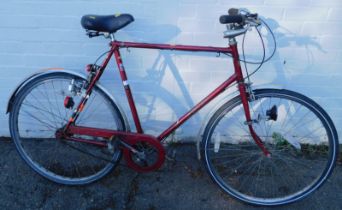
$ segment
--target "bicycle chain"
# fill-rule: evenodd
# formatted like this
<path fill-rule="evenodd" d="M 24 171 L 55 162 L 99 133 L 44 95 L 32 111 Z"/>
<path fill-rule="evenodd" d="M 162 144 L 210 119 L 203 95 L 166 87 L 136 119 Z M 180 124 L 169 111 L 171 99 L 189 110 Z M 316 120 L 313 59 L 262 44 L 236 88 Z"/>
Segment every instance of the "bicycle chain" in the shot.
<path fill-rule="evenodd" d="M 121 163 L 120 164 L 120 160 L 117 161 L 117 162 L 101 157 L 93 154 L 84 150 L 78 148 L 70 144 L 65 141 L 64 142 L 65 144 L 69 146 L 69 147 L 82 153 L 93 157 L 97 159 L 105 161 L 110 163 L 115 164 L 129 168 L 128 167 L 128 166 Z"/>

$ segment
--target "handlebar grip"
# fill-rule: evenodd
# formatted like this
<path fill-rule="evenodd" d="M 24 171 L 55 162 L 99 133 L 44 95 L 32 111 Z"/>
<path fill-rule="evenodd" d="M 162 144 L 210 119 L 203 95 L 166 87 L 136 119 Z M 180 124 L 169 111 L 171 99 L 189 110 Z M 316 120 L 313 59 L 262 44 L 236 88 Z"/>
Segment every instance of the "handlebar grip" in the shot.
<path fill-rule="evenodd" d="M 241 15 L 222 15 L 219 20 L 221 24 L 235 23 L 242 24 L 243 24 L 244 20 L 244 17 Z"/>

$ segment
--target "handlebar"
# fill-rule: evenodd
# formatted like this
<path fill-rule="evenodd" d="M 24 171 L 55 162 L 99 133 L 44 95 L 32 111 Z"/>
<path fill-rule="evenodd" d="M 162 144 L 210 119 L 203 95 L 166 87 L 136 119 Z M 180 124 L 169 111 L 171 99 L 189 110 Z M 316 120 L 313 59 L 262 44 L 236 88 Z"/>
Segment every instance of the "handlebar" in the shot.
<path fill-rule="evenodd" d="M 258 14 L 256 13 L 251 13 L 247 11 L 234 8 L 232 8 L 228 10 L 228 15 L 223 15 L 219 18 L 221 24 L 226 24 L 235 23 L 240 25 L 244 25 L 248 23 L 253 22 L 259 24 Z"/>
<path fill-rule="evenodd" d="M 235 23 L 243 25 L 244 23 L 244 16 L 240 15 L 222 15 L 219 20 L 221 24 L 224 24 Z"/>
<path fill-rule="evenodd" d="M 262 23 L 261 22 L 258 17 L 258 13 L 251 13 L 245 10 L 235 9 L 237 8 L 232 8 L 228 10 L 228 15 L 222 15 L 219 20 L 221 24 L 225 24 L 227 25 L 227 29 L 224 33 L 224 37 L 227 38 L 232 38 L 239 35 L 243 34 L 252 26 L 258 26 Z"/>

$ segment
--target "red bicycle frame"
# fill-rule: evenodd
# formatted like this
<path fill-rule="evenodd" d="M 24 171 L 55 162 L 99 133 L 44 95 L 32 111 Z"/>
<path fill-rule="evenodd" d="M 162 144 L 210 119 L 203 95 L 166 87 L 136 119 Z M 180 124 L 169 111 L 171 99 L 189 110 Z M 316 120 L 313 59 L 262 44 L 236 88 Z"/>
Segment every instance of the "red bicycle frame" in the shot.
<path fill-rule="evenodd" d="M 225 81 L 214 90 L 207 96 L 164 131 L 156 138 L 160 141 L 164 139 L 193 115 L 215 98 L 231 85 L 232 83 L 237 82 L 238 88 L 242 102 L 248 127 L 251 134 L 254 140 L 266 156 L 270 155 L 269 151 L 264 146 L 262 142 L 255 132 L 252 126 L 252 121 L 249 109 L 248 96 L 239 60 L 239 56 L 237 46 L 235 39 L 231 39 L 228 47 L 193 46 L 187 45 L 154 44 L 129 42 L 113 41 L 110 43 L 111 49 L 108 54 L 101 67 L 90 84 L 86 92 L 86 96 L 81 101 L 76 110 L 64 129 L 65 133 L 72 134 L 76 134 L 93 136 L 109 138 L 113 136 L 121 136 L 128 141 L 132 141 L 140 136 L 144 136 L 139 117 L 136 108 L 125 70 L 120 53 L 120 48 L 141 48 L 148 49 L 171 50 L 183 51 L 202 52 L 210 52 L 231 54 L 232 56 L 234 67 L 234 73 Z M 120 74 L 133 118 L 137 133 L 128 133 L 128 132 L 86 127 L 75 126 L 73 122 L 75 121 L 85 105 L 92 89 L 101 76 L 109 61 L 113 55 L 114 55 Z M 71 140 L 92 143 L 101 146 L 106 146 L 106 144 L 101 142 L 88 142 L 88 140 L 78 139 L 70 137 Z"/>

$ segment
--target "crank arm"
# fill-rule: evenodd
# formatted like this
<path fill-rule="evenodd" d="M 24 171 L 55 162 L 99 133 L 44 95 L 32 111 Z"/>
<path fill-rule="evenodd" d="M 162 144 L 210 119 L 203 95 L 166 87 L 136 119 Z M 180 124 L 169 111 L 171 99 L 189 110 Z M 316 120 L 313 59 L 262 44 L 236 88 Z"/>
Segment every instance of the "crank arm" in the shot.
<path fill-rule="evenodd" d="M 137 150 L 133 147 L 127 143 L 121 140 L 119 140 L 119 143 L 126 148 L 132 152 L 136 154 L 137 154 L 140 152 Z"/>

